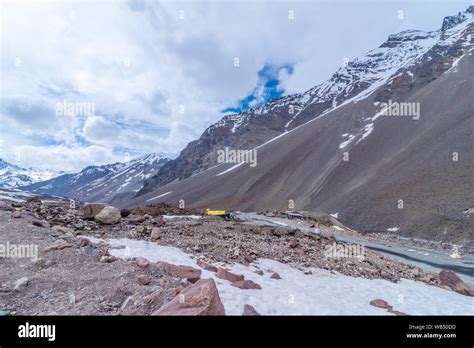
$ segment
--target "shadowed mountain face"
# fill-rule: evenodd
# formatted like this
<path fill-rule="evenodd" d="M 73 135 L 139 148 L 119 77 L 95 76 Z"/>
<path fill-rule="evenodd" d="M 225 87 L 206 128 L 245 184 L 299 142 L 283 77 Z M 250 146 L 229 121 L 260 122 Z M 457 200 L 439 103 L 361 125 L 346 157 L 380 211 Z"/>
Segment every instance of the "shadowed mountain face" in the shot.
<path fill-rule="evenodd" d="M 135 206 L 160 201 L 175 203 L 182 199 L 190 207 L 244 210 L 286 209 L 293 203 L 296 210 L 318 210 L 336 214 L 345 224 L 362 231 L 385 231 L 398 228 L 398 233 L 438 240 L 474 240 L 474 217 L 468 215 L 467 210 L 474 207 L 473 191 L 474 83 L 474 27 L 471 8 L 457 18 L 445 20 L 442 30 L 430 33 L 410 31 L 391 36 L 382 46 L 362 59 L 349 64 L 336 74 L 338 81 L 351 80 L 350 84 L 338 83 L 341 92 L 333 97 L 327 89 L 321 90 L 320 97 L 314 89 L 303 94 L 282 99 L 210 127 L 201 138 L 187 147 L 177 160 L 167 163 L 157 175 L 146 182 L 144 187 L 128 205 Z M 218 149 L 226 146 L 248 150 L 259 144 L 252 132 L 253 125 L 265 128 L 260 141 L 267 141 L 278 134 L 282 135 L 257 148 L 257 165 L 226 163 L 211 167 L 216 161 Z M 176 178 L 187 177 L 205 168 L 210 168 L 184 180 L 171 182 L 170 170 L 176 170 Z M 262 117 L 272 122 L 274 128 L 262 126 Z M 345 71 L 357 68 L 360 80 Z M 289 105 L 296 105 L 297 112 L 288 117 Z M 238 132 L 246 132 L 250 137 L 244 137 Z M 193 165 L 196 156 L 198 165 Z"/>

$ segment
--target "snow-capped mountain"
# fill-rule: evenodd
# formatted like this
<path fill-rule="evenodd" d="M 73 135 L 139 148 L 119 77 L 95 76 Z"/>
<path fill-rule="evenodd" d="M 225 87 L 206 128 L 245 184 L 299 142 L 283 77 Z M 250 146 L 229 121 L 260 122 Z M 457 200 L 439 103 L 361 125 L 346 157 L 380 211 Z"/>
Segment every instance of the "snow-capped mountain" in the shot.
<path fill-rule="evenodd" d="M 459 59 L 473 38 L 469 28 L 474 10 L 474 5 L 467 10 L 455 16 L 446 17 L 440 30 L 429 32 L 410 30 L 389 36 L 386 42 L 363 56 L 344 63 L 331 78 L 305 92 L 288 96 L 273 100 L 255 109 L 246 110 L 238 114 L 227 115 L 204 131 L 199 139 L 188 144 L 179 157 L 163 166 L 157 175 L 145 181 L 144 187 L 138 194 L 143 194 L 177 179 L 185 179 L 217 164 L 217 150 L 226 147 L 237 149 L 251 149 L 311 120 L 353 101 L 362 100 L 379 88 L 392 82 L 379 96 L 378 102 L 385 100 L 394 93 L 409 93 L 414 85 L 415 73 L 419 82 L 428 83 L 438 75 L 446 67 L 451 66 L 451 59 Z M 426 68 L 423 72 L 415 72 L 416 67 L 422 62 Z M 368 132 L 372 129 L 369 122 L 359 133 Z"/>
<path fill-rule="evenodd" d="M 113 198 L 114 195 L 138 191 L 142 186 L 143 180 L 155 174 L 163 164 L 167 162 L 170 156 L 164 154 L 152 153 L 134 159 L 125 163 L 117 163 L 99 166 L 90 166 L 77 173 L 71 173 L 62 175 L 55 178 L 30 185 L 21 188 L 36 193 L 64 196 L 83 201 L 106 201 Z"/>
<path fill-rule="evenodd" d="M 134 195 L 138 190 L 142 188 L 144 181 L 157 173 L 163 165 L 169 161 L 172 155 L 152 153 L 134 159 L 126 163 L 119 169 L 107 175 L 90 182 L 74 192 L 74 197 L 83 201 L 99 201 L 108 202 L 115 201 L 126 196 Z"/>
<path fill-rule="evenodd" d="M 169 162 L 153 177 L 146 181 L 143 189 L 127 204 L 133 207 L 160 200 L 173 203 L 183 198 L 189 207 L 256 211 L 272 209 L 288 210 L 288 201 L 293 201 L 297 210 L 320 211 L 337 214 L 343 223 L 360 231 L 389 231 L 436 240 L 456 240 L 461 242 L 473 239 L 474 221 L 464 213 L 472 204 L 473 133 L 474 67 L 474 5 L 467 11 L 445 18 L 440 30 L 429 32 L 410 30 L 391 36 L 378 48 L 340 68 L 329 80 L 303 93 L 278 99 L 256 109 L 225 117 L 207 129 L 197 141 L 190 143 L 177 159 Z M 258 162 L 256 166 L 217 163 L 217 150 L 226 146 L 241 149 L 258 149 Z M 391 102 L 418 108 L 417 113 L 404 115 L 384 115 L 382 105 Z"/>
<path fill-rule="evenodd" d="M 50 179 L 62 174 L 60 171 L 60 173 L 49 170 L 44 170 L 36 168 L 30 168 L 26 169 L 10 163 L 0 159 L 0 187 L 3 188 L 9 188 L 9 189 L 32 184 L 38 182 Z"/>

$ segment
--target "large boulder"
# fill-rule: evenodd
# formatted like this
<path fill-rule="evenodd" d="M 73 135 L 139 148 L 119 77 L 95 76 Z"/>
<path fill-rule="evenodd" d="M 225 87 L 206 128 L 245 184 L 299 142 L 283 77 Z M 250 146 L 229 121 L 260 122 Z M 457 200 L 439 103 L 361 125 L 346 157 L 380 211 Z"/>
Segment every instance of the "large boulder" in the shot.
<path fill-rule="evenodd" d="M 96 216 L 95 214 L 94 220 L 99 223 L 108 225 L 115 224 L 121 221 L 121 214 L 119 209 L 111 206 L 105 206 Z"/>
<path fill-rule="evenodd" d="M 197 265 L 202 268 L 209 271 L 214 272 L 216 273 L 218 270 L 219 269 L 215 266 L 209 264 L 201 260 L 197 260 Z"/>
<path fill-rule="evenodd" d="M 161 231 L 158 227 L 154 227 L 151 232 L 150 237 L 151 240 L 154 241 L 155 241 L 161 238 Z"/>
<path fill-rule="evenodd" d="M 258 284 L 250 280 L 242 280 L 232 283 L 231 285 L 241 289 L 261 289 L 261 286 Z"/>
<path fill-rule="evenodd" d="M 181 265 L 176 265 L 164 262 L 159 262 L 157 265 L 158 270 L 162 271 L 166 274 L 177 277 L 186 279 L 192 283 L 196 283 L 201 277 L 201 270 L 189 266 Z"/>
<path fill-rule="evenodd" d="M 371 301 L 370 300 L 370 305 L 374 306 L 375 307 L 390 310 L 394 309 L 393 308 L 389 303 L 382 299 L 375 299 Z"/>
<path fill-rule="evenodd" d="M 440 285 L 446 286 L 450 288 L 454 291 L 464 295 L 470 296 L 474 296 L 474 290 L 452 271 L 448 270 L 444 270 L 439 273 L 439 279 Z"/>
<path fill-rule="evenodd" d="M 244 276 L 242 275 L 237 275 L 221 267 L 218 269 L 217 276 L 217 277 L 222 279 L 230 281 L 232 283 L 244 280 Z"/>
<path fill-rule="evenodd" d="M 88 203 L 83 206 L 82 206 L 81 210 L 84 219 L 94 219 L 96 215 L 100 213 L 106 206 L 105 204 L 95 203 Z"/>
<path fill-rule="evenodd" d="M 172 300 L 153 313 L 153 315 L 175 315 L 198 316 L 212 316 L 225 315 L 225 310 L 219 296 L 217 288 L 213 279 L 201 279 L 194 284 L 184 289 Z"/>

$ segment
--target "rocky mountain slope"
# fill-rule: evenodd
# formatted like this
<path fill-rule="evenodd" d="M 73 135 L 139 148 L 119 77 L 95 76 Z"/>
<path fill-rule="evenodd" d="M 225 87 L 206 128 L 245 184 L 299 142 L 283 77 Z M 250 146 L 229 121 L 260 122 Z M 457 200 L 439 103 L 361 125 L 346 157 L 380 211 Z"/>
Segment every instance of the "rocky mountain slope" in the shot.
<path fill-rule="evenodd" d="M 144 187 L 139 194 L 148 192 L 159 186 L 169 183 L 177 179 L 183 179 L 217 164 L 217 150 L 227 147 L 238 149 L 251 149 L 318 116 L 329 112 L 355 97 L 363 98 L 385 83 L 398 71 L 412 64 L 423 57 L 439 40 L 440 32 L 426 32 L 411 30 L 391 35 L 385 43 L 363 56 L 343 64 L 331 78 L 323 83 L 314 87 L 306 92 L 277 99 L 255 109 L 247 110 L 239 114 L 229 115 L 209 127 L 198 140 L 191 142 L 181 153 L 179 157 L 165 165 L 159 173 L 145 182 Z M 442 25 L 447 28 L 449 24 Z"/>
<path fill-rule="evenodd" d="M 32 184 L 38 182 L 48 180 L 52 178 L 61 174 L 50 170 L 43 170 L 35 168 L 23 168 L 0 159 L 0 188 L 7 188 L 9 189 Z"/>
<path fill-rule="evenodd" d="M 154 153 L 142 156 L 125 163 L 118 163 L 100 166 L 90 166 L 77 173 L 62 175 L 53 179 L 22 187 L 22 189 L 28 190 L 40 194 L 58 195 L 64 196 L 82 201 L 93 201 L 108 202 L 114 200 L 120 200 L 120 197 L 131 196 L 142 187 L 143 181 L 147 178 L 155 174 L 169 159 L 166 155 Z"/>
<path fill-rule="evenodd" d="M 465 212 L 474 206 L 472 199 L 473 138 L 474 62 L 472 54 L 474 49 L 473 6 L 467 11 L 445 19 L 440 30 L 432 32 L 408 31 L 393 35 L 379 48 L 341 68 L 330 81 L 301 95 L 287 97 L 211 126 L 200 139 L 190 144 L 175 161 L 170 161 L 157 175 L 148 180 L 129 205 L 134 206 L 157 200 L 173 202 L 183 199 L 192 207 L 214 207 L 244 210 L 287 209 L 292 201 L 296 209 L 319 210 L 339 214 L 339 218 L 348 225 L 362 231 L 380 231 L 395 230 L 403 234 L 438 239 L 458 240 L 462 243 L 474 239 L 474 220 Z M 215 161 L 217 148 L 224 146 L 248 149 L 260 144 L 252 129 L 263 135 L 259 140 L 267 142 L 257 147 L 258 166 L 222 164 L 209 168 Z M 414 107 L 404 116 L 383 105 Z M 205 168 L 209 169 L 179 182 L 173 182 L 172 172 L 179 178 L 187 177 Z M 290 117 L 288 105 L 297 105 L 296 113 Z"/>

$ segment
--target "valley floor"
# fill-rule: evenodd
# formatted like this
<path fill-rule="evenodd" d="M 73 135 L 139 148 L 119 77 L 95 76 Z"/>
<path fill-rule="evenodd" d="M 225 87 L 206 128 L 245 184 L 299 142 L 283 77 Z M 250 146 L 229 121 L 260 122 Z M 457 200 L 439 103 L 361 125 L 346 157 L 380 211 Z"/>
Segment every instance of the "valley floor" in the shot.
<path fill-rule="evenodd" d="M 166 273 L 157 265 L 164 262 L 180 267 L 190 274 L 198 270 L 200 279 L 213 279 L 227 315 L 242 315 L 249 304 L 258 313 L 264 315 L 292 314 L 351 315 L 442 315 L 474 315 L 474 297 L 456 293 L 440 282 L 437 274 L 412 265 L 405 264 L 367 249 L 362 258 L 346 257 L 328 257 L 326 251 L 333 245 L 343 243 L 334 239 L 334 233 L 340 230 L 331 226 L 315 226 L 317 233 L 281 226 L 205 218 L 187 211 L 185 216 L 174 214 L 163 218 L 151 209 L 144 216 L 134 212 L 114 225 L 100 225 L 93 221 L 83 219 L 81 212 L 62 203 L 48 204 L 37 202 L 8 204 L 0 201 L 0 245 L 37 245 L 39 254 L 37 259 L 19 258 L 0 258 L 0 314 L 27 315 L 54 314 L 75 315 L 149 315 L 154 313 L 194 283 L 189 277 Z M 237 287 L 236 283 L 214 272 L 218 268 L 222 268 L 251 282 L 253 288 Z"/>

